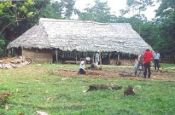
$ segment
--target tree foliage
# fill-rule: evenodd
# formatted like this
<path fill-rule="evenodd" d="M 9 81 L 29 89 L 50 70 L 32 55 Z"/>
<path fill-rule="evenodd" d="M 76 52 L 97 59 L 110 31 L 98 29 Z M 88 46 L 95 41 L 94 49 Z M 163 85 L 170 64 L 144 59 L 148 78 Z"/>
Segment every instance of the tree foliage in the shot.
<path fill-rule="evenodd" d="M 1 1 L 0 4 L 0 48 L 3 49 L 5 48 L 7 42 L 5 41 L 9 41 L 14 39 L 23 33 L 35 24 L 37 23 L 40 17 L 51 18 L 62 18 L 61 15 L 61 10 L 63 9 L 60 9 L 61 3 L 56 2 L 52 3 L 51 4 L 50 0 L 25 0 L 23 1 Z"/>
<path fill-rule="evenodd" d="M 175 50 L 174 46 L 175 44 L 175 36 L 174 38 L 175 34 L 175 1 L 173 0 L 161 0 L 161 2 L 160 6 L 157 11 L 157 21 L 160 26 L 160 34 L 162 37 L 161 41 L 162 43 L 161 45 L 160 43 L 160 48 L 162 51 L 162 52 L 171 54 L 175 54 L 174 52 Z"/>
<path fill-rule="evenodd" d="M 133 24 L 131 19 L 130 22 L 138 33 L 138 24 L 140 27 L 140 34 L 145 40 L 147 42 L 156 50 L 158 50 L 162 53 L 169 53 L 169 55 L 171 51 L 175 51 L 175 48 L 172 47 L 175 45 L 175 37 L 174 39 L 175 33 L 175 1 L 173 0 L 159 0 L 159 2 L 161 2 L 160 6 L 158 9 L 156 14 L 157 18 L 153 21 L 147 21 L 144 19 L 138 18 L 141 20 L 134 20 L 134 24 Z M 129 7 L 129 9 L 136 8 L 139 10 L 145 9 L 148 5 L 152 5 L 153 4 L 153 0 L 127 0 L 127 3 Z M 138 13 L 138 17 L 140 15 L 139 11 Z M 129 12 L 124 12 L 127 13 Z"/>
<path fill-rule="evenodd" d="M 62 7 L 61 5 L 63 13 L 63 14 L 66 19 L 70 19 L 71 16 L 74 10 L 75 0 L 61 0 Z"/>
<path fill-rule="evenodd" d="M 124 15 L 130 13 L 131 11 L 134 12 L 132 11 L 137 12 L 139 13 L 136 15 L 140 15 L 143 10 L 144 12 L 147 8 L 147 6 L 153 5 L 154 1 L 155 0 L 127 0 L 127 6 L 129 6 L 125 9 L 120 10 L 121 14 Z"/>
<path fill-rule="evenodd" d="M 83 20 L 91 20 L 99 22 L 109 22 L 110 20 L 111 15 L 110 13 L 110 9 L 107 4 L 107 2 L 101 2 L 100 0 L 96 0 L 95 3 L 95 5 L 90 8 L 86 8 L 84 12 L 79 12 L 78 14 L 80 19 Z"/>

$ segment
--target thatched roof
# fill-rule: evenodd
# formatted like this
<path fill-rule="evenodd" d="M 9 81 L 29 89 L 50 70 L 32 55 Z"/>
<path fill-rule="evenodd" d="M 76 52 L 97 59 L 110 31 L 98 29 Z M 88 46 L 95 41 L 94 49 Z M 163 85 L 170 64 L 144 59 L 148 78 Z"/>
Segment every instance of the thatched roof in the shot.
<path fill-rule="evenodd" d="M 7 47 L 8 49 L 11 48 L 23 47 L 24 48 L 33 48 L 46 49 L 46 48 L 50 49 L 59 48 L 60 50 L 67 51 L 74 51 L 72 50 L 81 51 L 97 51 L 99 50 L 109 52 L 115 51 L 120 52 L 135 54 L 138 54 L 142 52 L 147 48 L 151 48 L 139 35 L 136 31 L 134 31 L 129 23 L 100 23 L 88 21 L 68 20 L 63 20 L 51 19 L 41 18 L 38 25 L 36 25 L 27 31 L 22 35 L 10 43 Z"/>

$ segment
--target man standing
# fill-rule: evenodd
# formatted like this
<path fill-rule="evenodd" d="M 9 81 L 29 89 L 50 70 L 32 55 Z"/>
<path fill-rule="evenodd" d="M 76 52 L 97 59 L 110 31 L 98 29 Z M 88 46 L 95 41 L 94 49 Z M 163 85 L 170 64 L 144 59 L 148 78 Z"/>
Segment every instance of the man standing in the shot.
<path fill-rule="evenodd" d="M 151 74 L 151 69 L 150 71 L 151 64 L 152 58 L 153 60 L 153 55 L 151 51 L 149 49 L 145 49 L 147 50 L 144 52 L 143 60 L 144 68 L 144 78 L 146 78 L 148 72 L 148 78 L 150 78 Z"/>
<path fill-rule="evenodd" d="M 157 50 L 156 52 L 155 50 L 154 57 L 154 66 L 156 71 L 156 69 L 159 70 L 160 66 L 159 61 L 160 63 L 160 55 Z"/>

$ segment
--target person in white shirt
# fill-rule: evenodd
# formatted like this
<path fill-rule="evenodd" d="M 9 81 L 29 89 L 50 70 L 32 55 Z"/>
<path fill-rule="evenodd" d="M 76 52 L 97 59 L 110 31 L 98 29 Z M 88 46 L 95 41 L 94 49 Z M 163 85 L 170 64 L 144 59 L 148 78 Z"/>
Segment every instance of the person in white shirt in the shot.
<path fill-rule="evenodd" d="M 77 73 L 82 74 L 86 74 L 85 65 L 85 60 L 83 59 L 81 59 L 80 64 L 79 72 Z"/>
<path fill-rule="evenodd" d="M 134 67 L 134 72 L 135 76 L 139 75 L 140 74 L 142 69 L 143 69 L 143 55 L 141 54 L 139 55 L 138 56 L 135 60 Z M 140 70 L 138 74 L 137 71 L 139 70 Z"/>
<path fill-rule="evenodd" d="M 159 70 L 160 66 L 160 53 L 159 55 L 158 51 L 155 51 L 153 56 L 154 60 L 154 64 L 155 70 Z"/>

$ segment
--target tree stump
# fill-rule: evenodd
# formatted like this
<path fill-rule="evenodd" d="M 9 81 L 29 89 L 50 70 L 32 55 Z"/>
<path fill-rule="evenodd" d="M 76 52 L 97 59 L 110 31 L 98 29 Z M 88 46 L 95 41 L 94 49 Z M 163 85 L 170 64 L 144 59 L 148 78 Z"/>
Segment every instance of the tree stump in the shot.
<path fill-rule="evenodd" d="M 124 90 L 124 96 L 135 95 L 134 88 L 132 86 L 128 86 L 127 89 Z"/>

